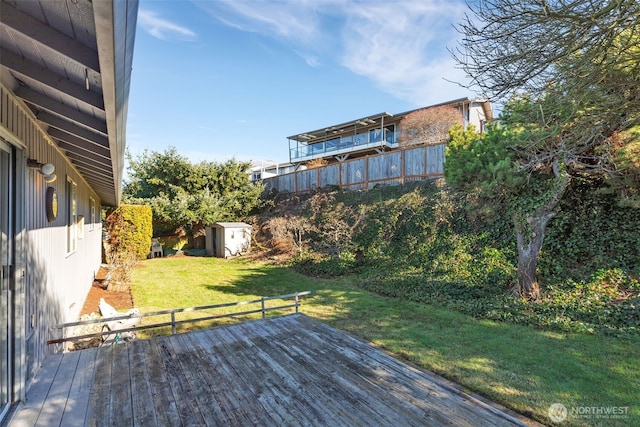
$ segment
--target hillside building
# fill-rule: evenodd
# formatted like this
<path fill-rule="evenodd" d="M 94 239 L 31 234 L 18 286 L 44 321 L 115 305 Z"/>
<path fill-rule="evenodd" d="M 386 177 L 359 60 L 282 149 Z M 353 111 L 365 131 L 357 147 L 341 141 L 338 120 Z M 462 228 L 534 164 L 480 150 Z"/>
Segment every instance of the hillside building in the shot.
<path fill-rule="evenodd" d="M 381 113 L 349 121 L 294 135 L 288 137 L 290 163 L 296 165 L 302 164 L 319 159 L 323 159 L 330 163 L 400 149 L 399 138 L 401 130 L 401 123 L 403 118 L 416 111 L 433 107 L 450 106 L 459 110 L 462 115 L 465 127 L 471 124 L 478 130 L 482 132 L 488 122 L 494 120 L 490 102 L 486 100 L 477 100 L 466 98 L 461 98 L 447 102 L 404 112 L 399 114 Z"/>

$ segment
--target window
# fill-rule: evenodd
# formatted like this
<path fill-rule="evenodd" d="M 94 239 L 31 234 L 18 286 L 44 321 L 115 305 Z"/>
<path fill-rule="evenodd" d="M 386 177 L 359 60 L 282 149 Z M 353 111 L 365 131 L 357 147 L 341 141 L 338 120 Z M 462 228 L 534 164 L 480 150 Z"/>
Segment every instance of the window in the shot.
<path fill-rule="evenodd" d="M 77 220 L 77 186 L 75 182 L 69 178 L 67 178 L 66 189 L 66 201 L 67 223 L 67 253 L 73 253 L 77 248 L 78 231 Z"/>
<path fill-rule="evenodd" d="M 385 126 L 385 140 L 390 143 L 394 143 L 397 142 L 396 138 L 395 125 L 387 125 L 389 126 Z"/>
<path fill-rule="evenodd" d="M 381 140 L 382 138 L 382 131 L 379 129 L 372 129 L 371 131 L 370 129 L 369 140 L 371 142 L 377 142 Z"/>
<path fill-rule="evenodd" d="M 336 150 L 339 144 L 339 138 L 334 138 L 327 141 L 325 142 L 327 151 Z"/>
<path fill-rule="evenodd" d="M 347 135 L 349 136 L 344 136 L 340 138 L 340 147 L 351 147 L 353 144 L 353 136 L 351 135 Z"/>
<path fill-rule="evenodd" d="M 84 237 L 84 216 L 82 215 L 78 215 L 76 225 L 77 223 L 77 235 L 78 239 L 83 239 Z"/>

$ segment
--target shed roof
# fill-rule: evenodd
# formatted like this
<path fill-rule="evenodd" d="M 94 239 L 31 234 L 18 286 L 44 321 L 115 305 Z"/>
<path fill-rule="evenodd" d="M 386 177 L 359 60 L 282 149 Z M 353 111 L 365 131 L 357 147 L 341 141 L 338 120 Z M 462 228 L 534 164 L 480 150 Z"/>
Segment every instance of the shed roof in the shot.
<path fill-rule="evenodd" d="M 213 225 L 223 228 L 251 228 L 251 225 L 243 222 L 217 222 Z"/>

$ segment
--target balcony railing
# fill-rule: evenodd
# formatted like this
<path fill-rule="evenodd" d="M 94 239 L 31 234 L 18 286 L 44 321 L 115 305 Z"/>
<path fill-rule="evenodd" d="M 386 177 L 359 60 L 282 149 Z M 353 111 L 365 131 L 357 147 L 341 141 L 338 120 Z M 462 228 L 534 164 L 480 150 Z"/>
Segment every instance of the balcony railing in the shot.
<path fill-rule="evenodd" d="M 381 133 L 377 135 L 371 132 L 362 133 L 345 137 L 336 138 L 312 144 L 302 144 L 298 143 L 295 147 L 290 147 L 290 161 L 295 162 L 306 161 L 318 158 L 343 154 L 381 147 L 385 147 L 394 148 L 398 147 L 397 138 L 397 132 L 386 131 L 383 139 Z"/>

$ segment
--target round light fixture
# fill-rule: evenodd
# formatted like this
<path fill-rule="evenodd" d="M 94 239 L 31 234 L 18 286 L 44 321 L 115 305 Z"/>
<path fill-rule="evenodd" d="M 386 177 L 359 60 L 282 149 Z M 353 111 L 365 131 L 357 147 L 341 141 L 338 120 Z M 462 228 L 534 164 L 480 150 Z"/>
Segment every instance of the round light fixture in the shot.
<path fill-rule="evenodd" d="M 57 177 L 54 172 L 55 172 L 55 167 L 54 165 L 50 163 L 46 163 L 41 166 L 40 171 L 44 177 L 44 181 L 47 183 L 51 183 L 55 181 Z"/>
<path fill-rule="evenodd" d="M 50 175 L 54 174 L 55 170 L 55 166 L 53 164 L 49 163 L 46 163 L 42 165 L 40 169 L 43 175 Z"/>

